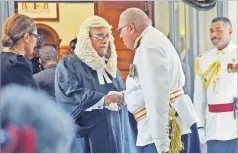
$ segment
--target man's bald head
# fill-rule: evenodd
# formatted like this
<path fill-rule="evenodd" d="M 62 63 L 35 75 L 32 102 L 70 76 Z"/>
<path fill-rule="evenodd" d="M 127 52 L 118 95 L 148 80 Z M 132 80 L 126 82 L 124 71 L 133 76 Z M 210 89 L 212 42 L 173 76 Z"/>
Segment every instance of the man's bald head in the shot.
<path fill-rule="evenodd" d="M 130 22 L 141 21 L 148 19 L 148 17 L 145 12 L 137 8 L 129 8 L 125 10 L 120 16 L 120 20 L 121 20 L 128 23 Z"/>
<path fill-rule="evenodd" d="M 152 25 L 152 23 L 148 16 L 147 17 L 146 13 L 141 10 L 137 8 L 128 8 L 130 9 L 126 9 L 120 16 L 118 27 L 117 31 L 120 33 L 120 39 L 121 37 L 123 41 L 127 48 L 132 49 L 134 48 L 134 43 L 135 41 L 148 26 Z"/>

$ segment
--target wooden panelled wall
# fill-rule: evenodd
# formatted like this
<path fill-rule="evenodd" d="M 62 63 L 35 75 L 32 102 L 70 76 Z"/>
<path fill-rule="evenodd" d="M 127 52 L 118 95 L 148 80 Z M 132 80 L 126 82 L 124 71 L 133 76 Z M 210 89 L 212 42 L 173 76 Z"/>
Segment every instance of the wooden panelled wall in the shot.
<path fill-rule="evenodd" d="M 60 46 L 57 53 L 57 60 L 60 61 L 58 60 L 62 59 L 62 57 L 71 55 L 71 53 L 69 49 L 69 45 L 60 45 Z"/>

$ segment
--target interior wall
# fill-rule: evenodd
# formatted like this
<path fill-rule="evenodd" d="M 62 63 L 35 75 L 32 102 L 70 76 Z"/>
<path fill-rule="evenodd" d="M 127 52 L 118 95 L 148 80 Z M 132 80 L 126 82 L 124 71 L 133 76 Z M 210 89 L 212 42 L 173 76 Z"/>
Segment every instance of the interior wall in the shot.
<path fill-rule="evenodd" d="M 214 47 L 213 46 L 210 39 L 210 29 L 212 20 L 217 17 L 217 6 L 212 9 L 208 11 L 199 11 L 198 13 L 199 17 L 198 21 L 199 19 L 199 53 L 201 53 L 205 52 L 210 49 Z"/>
<path fill-rule="evenodd" d="M 166 35 L 166 37 L 169 32 L 169 19 L 170 21 L 169 14 L 169 3 L 170 2 L 166 1 L 155 0 L 154 3 L 154 8 L 155 28 L 156 28 Z"/>
<path fill-rule="evenodd" d="M 0 1 L 0 38 L 1 38 L 3 34 L 2 35 L 2 30 L 4 22 L 5 22 L 8 17 L 14 14 L 14 2 L 12 1 Z M 0 45 L 0 51 L 4 50 L 3 49 L 1 42 Z"/>
<path fill-rule="evenodd" d="M 59 3 L 59 21 L 38 21 L 35 23 L 43 23 L 48 25 L 55 29 L 59 36 L 62 40 L 61 45 L 68 45 L 71 40 L 76 37 L 78 33 L 79 27 L 83 20 L 84 20 L 89 16 L 94 15 L 94 4 L 92 1 L 91 3 L 87 2 L 88 3 Z"/>
<path fill-rule="evenodd" d="M 237 20 L 238 16 L 237 15 L 238 11 L 237 13 L 238 6 L 238 2 L 236 1 L 228 1 L 228 16 L 232 24 L 233 31 L 232 38 L 232 42 L 238 44 L 237 35 L 238 35 L 237 26 Z"/>

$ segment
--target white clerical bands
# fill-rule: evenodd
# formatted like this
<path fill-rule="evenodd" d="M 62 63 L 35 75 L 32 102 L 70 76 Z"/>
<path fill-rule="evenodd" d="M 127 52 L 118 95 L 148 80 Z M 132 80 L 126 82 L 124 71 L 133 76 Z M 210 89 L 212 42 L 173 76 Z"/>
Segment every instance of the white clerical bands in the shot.
<path fill-rule="evenodd" d="M 134 116 L 136 121 L 137 121 L 141 120 L 147 116 L 146 109 L 146 107 L 143 107 L 137 110 L 133 113 Z M 176 98 L 180 97 L 180 96 L 184 95 L 184 92 L 182 88 L 179 88 L 175 90 L 170 92 L 170 103 L 174 102 Z"/>
<path fill-rule="evenodd" d="M 104 78 L 105 79 L 107 83 L 112 83 L 112 81 L 108 76 L 105 70 L 103 69 L 104 70 L 97 71 L 97 76 L 98 78 L 100 86 L 101 85 L 105 84 Z"/>

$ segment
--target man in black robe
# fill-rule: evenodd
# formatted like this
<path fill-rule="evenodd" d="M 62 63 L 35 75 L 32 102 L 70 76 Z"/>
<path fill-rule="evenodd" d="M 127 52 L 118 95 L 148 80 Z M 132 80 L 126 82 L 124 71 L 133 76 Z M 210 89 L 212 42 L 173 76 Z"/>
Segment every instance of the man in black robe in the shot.
<path fill-rule="evenodd" d="M 56 101 L 73 117 L 78 128 L 78 132 L 75 136 L 71 152 L 98 153 L 120 153 L 137 152 L 135 144 L 135 135 L 132 130 L 130 123 L 128 110 L 124 106 L 124 97 L 122 93 L 125 87 L 117 67 L 117 56 L 113 38 L 110 26 L 107 21 L 100 17 L 96 16 L 91 16 L 84 21 L 81 25 L 77 41 L 76 47 L 72 56 L 64 57 L 58 64 L 56 69 L 55 82 Z"/>

